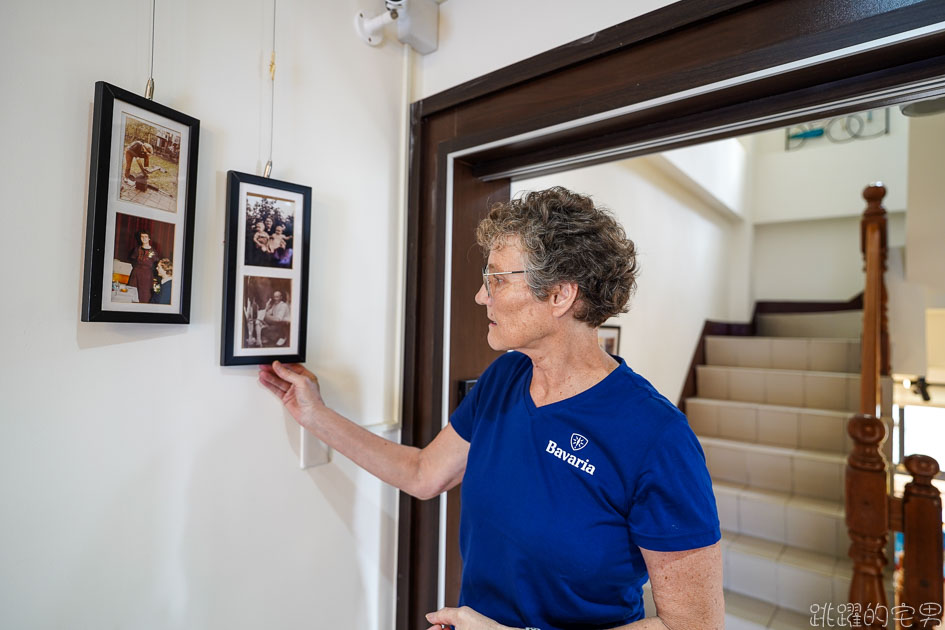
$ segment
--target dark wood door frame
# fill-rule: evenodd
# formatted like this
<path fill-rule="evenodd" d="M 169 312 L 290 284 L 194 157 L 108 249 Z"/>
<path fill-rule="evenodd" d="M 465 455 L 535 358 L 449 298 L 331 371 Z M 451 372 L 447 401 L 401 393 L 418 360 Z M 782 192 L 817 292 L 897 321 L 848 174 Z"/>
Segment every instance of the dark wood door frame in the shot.
<path fill-rule="evenodd" d="M 452 402 L 456 380 L 477 376 L 494 355 L 484 348 L 485 316 L 472 304 L 471 287 L 478 287 L 481 258 L 473 252 L 469 227 L 491 202 L 508 199 L 511 177 L 573 168 L 576 155 L 583 165 L 782 126 L 789 123 L 945 94 L 945 28 L 945 1 L 769 0 L 684 0 L 427 98 L 413 104 L 409 163 L 406 307 L 402 443 L 421 446 L 428 443 L 442 427 L 444 396 Z M 422 502 L 400 495 L 397 586 L 397 629 L 410 630 L 423 626 L 423 615 L 438 606 L 439 500 Z M 443 384 L 447 275 L 450 281 L 449 386 Z"/>

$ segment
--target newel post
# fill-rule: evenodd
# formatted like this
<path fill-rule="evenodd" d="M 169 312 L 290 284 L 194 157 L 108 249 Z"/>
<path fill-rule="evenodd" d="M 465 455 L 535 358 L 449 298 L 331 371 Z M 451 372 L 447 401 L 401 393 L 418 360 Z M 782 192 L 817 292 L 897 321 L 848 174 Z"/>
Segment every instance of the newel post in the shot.
<path fill-rule="evenodd" d="M 914 609 L 917 627 L 933 627 L 932 618 L 942 620 L 943 598 L 943 565 L 942 504 L 940 492 L 931 482 L 940 469 L 936 459 L 923 455 L 912 455 L 904 459 L 904 464 L 914 479 L 905 486 L 902 502 L 903 509 L 904 541 L 902 563 L 902 583 L 901 603 Z"/>
<path fill-rule="evenodd" d="M 880 303 L 880 375 L 887 376 L 891 374 L 887 306 L 888 298 L 884 275 L 887 268 L 887 214 L 882 202 L 888 190 L 880 181 L 866 187 L 862 194 L 867 203 L 861 222 L 861 250 L 865 262 L 867 254 L 866 244 L 869 225 L 874 224 L 878 226 L 880 238 L 880 260 L 881 264 Z"/>
<path fill-rule="evenodd" d="M 861 627 L 874 628 L 885 628 L 887 619 L 887 602 L 883 579 L 883 569 L 887 562 L 885 551 L 888 527 L 888 511 L 886 461 L 880 449 L 886 433 L 885 424 L 874 416 L 861 413 L 851 418 L 848 424 L 848 432 L 853 440 L 853 446 L 846 466 L 846 521 L 851 540 L 849 554 L 854 563 L 849 599 L 850 603 L 859 605 L 864 614 Z"/>

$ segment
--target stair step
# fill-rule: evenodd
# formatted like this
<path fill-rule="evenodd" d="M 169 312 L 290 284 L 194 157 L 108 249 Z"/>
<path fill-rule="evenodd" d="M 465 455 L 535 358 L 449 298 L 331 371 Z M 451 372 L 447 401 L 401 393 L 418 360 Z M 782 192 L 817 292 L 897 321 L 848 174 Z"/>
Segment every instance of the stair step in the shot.
<path fill-rule="evenodd" d="M 745 535 L 734 535 L 728 532 L 723 532 L 723 582 L 726 590 L 797 613 L 810 615 L 812 605 L 836 604 L 847 601 L 852 574 L 852 562 L 846 558 L 837 558 Z M 891 581 L 887 581 L 887 590 L 891 592 Z"/>
<path fill-rule="evenodd" d="M 850 543 L 845 520 L 843 503 L 792 495 L 788 493 L 749 488 L 744 486 L 715 481 L 713 485 L 717 503 L 721 528 L 733 534 L 742 534 L 838 558 L 846 557 Z"/>
<path fill-rule="evenodd" d="M 701 398 L 688 398 L 686 402 L 686 414 L 693 430 L 699 437 L 714 437 L 777 446 L 842 453 L 848 453 L 852 443 L 847 434 L 846 426 L 851 414 L 847 411 L 827 410 Z"/>
<path fill-rule="evenodd" d="M 860 374 L 846 373 L 698 365 L 696 379 L 698 397 L 720 400 L 728 400 L 820 409 L 852 411 L 858 409 L 860 392 Z"/>
<path fill-rule="evenodd" d="M 777 314 L 759 314 L 757 320 L 757 331 L 759 335 L 787 338 L 797 337 L 806 338 L 810 337 L 858 339 L 862 332 L 863 326 L 863 312 L 861 310 L 814 313 Z"/>
<path fill-rule="evenodd" d="M 860 372 L 860 343 L 858 339 L 815 338 L 793 338 L 750 336 L 705 336 L 706 363 L 710 365 L 851 373 Z"/>
<path fill-rule="evenodd" d="M 768 490 L 830 501 L 842 501 L 846 458 L 841 454 L 818 451 L 771 446 L 703 436 L 700 440 L 705 453 L 708 469 L 713 480 L 750 487 L 754 489 Z"/>

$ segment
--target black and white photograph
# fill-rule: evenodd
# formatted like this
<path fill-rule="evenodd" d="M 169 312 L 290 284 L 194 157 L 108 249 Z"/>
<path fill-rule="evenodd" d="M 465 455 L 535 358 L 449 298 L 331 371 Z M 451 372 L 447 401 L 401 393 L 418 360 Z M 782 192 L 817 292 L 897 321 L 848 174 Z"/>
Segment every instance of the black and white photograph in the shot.
<path fill-rule="evenodd" d="M 282 348 L 289 342 L 292 324 L 291 319 L 291 280 L 284 278 L 274 278 L 251 276 L 245 276 L 243 292 L 243 325 L 242 348 Z"/>

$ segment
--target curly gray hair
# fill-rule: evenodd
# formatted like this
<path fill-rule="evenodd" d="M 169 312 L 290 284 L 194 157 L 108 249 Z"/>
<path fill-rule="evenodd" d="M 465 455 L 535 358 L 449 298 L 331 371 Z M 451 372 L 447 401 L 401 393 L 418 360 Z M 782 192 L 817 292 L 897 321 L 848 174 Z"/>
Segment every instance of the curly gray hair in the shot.
<path fill-rule="evenodd" d="M 508 238 L 519 238 L 525 254 L 526 282 L 538 300 L 547 299 L 551 287 L 562 282 L 573 282 L 578 285 L 579 295 L 574 317 L 592 327 L 599 326 L 612 316 L 629 311 L 629 301 L 636 288 L 638 269 L 635 245 L 609 211 L 595 206 L 590 197 L 575 193 L 562 187 L 555 187 L 545 190 L 526 193 L 508 202 L 495 204 L 477 228 L 477 240 L 487 257 L 489 251 L 501 247 Z"/>

